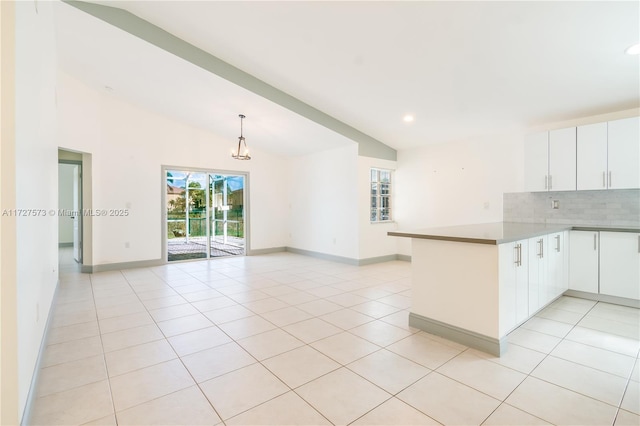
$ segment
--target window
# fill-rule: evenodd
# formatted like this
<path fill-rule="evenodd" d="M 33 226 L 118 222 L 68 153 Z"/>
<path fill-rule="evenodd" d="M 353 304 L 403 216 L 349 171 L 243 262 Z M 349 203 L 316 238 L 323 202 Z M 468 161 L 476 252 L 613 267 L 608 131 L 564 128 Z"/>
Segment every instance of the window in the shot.
<path fill-rule="evenodd" d="M 391 178 L 392 172 L 390 170 L 371 168 L 371 191 L 370 196 L 371 200 L 370 213 L 370 222 L 379 222 L 390 221 L 392 220 L 391 197 Z"/>

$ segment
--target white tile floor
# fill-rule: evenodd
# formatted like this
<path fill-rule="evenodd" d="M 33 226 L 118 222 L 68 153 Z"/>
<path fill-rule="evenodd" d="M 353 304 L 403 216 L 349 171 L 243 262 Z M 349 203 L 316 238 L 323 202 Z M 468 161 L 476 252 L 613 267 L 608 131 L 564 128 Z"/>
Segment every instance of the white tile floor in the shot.
<path fill-rule="evenodd" d="M 505 356 L 497 358 L 406 326 L 410 302 L 410 265 L 403 261 L 357 267 L 286 253 L 261 256 L 217 259 L 86 275 L 67 267 L 63 268 L 31 417 L 31 424 L 172 425 L 347 425 L 529 425 L 546 424 L 581 425 L 640 425 L 639 310 L 564 296 L 510 335 L 510 348 Z"/>

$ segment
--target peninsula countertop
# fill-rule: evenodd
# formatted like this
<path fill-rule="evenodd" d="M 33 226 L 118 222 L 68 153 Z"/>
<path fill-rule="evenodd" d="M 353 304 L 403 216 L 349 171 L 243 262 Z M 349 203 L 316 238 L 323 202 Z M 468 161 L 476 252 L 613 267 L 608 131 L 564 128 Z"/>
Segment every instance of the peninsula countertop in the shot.
<path fill-rule="evenodd" d="M 495 245 L 567 230 L 611 231 L 624 232 L 640 232 L 640 228 L 607 226 L 559 224 L 529 223 L 504 222 L 490 223 L 419 229 L 414 231 L 394 231 L 388 232 L 389 236 L 449 241 Z"/>

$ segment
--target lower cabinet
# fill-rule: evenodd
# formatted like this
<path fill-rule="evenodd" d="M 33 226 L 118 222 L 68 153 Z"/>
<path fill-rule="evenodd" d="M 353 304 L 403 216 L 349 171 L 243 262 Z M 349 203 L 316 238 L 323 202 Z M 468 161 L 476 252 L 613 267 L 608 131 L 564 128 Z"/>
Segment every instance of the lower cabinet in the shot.
<path fill-rule="evenodd" d="M 570 258 L 569 263 L 570 267 L 569 282 L 569 289 L 574 290 L 592 293 L 599 293 L 599 232 L 595 231 L 570 231 Z"/>
<path fill-rule="evenodd" d="M 515 241 L 515 242 L 499 244 L 499 332 L 501 336 L 505 334 L 519 324 L 528 318 L 528 301 L 529 297 L 528 288 L 528 267 L 529 247 L 528 240 Z"/>
<path fill-rule="evenodd" d="M 567 245 L 568 232 L 559 232 L 529 239 L 529 279 L 528 283 L 529 291 L 529 316 L 534 314 L 563 293 L 568 289 L 568 271 L 569 251 Z"/>
<path fill-rule="evenodd" d="M 569 273 L 568 268 L 569 255 L 568 244 L 568 232 L 561 232 L 499 245 L 500 316 L 500 333 L 503 335 L 526 320 L 567 290 Z"/>
<path fill-rule="evenodd" d="M 530 316 L 539 310 L 541 305 L 546 297 L 546 288 L 548 284 L 548 263 L 545 254 L 547 243 L 547 236 L 533 237 L 528 240 L 529 246 L 528 273 L 528 315 Z"/>
<path fill-rule="evenodd" d="M 600 293 L 608 295 L 633 299 L 640 299 L 640 233 L 610 232 L 600 231 Z"/>
<path fill-rule="evenodd" d="M 573 290 L 639 300 L 640 296 L 640 233 L 596 231 L 571 231 L 570 274 L 569 288 Z"/>

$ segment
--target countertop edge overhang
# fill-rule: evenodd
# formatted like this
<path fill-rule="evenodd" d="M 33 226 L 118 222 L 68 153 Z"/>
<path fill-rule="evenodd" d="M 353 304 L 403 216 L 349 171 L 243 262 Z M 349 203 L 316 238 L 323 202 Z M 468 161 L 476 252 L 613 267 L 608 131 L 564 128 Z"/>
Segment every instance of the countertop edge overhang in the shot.
<path fill-rule="evenodd" d="M 467 243 L 496 245 L 568 230 L 626 232 L 640 232 L 640 228 L 626 226 L 553 224 L 535 223 L 501 222 L 421 229 L 413 231 L 391 231 L 386 234 L 389 236 L 446 241 Z"/>

